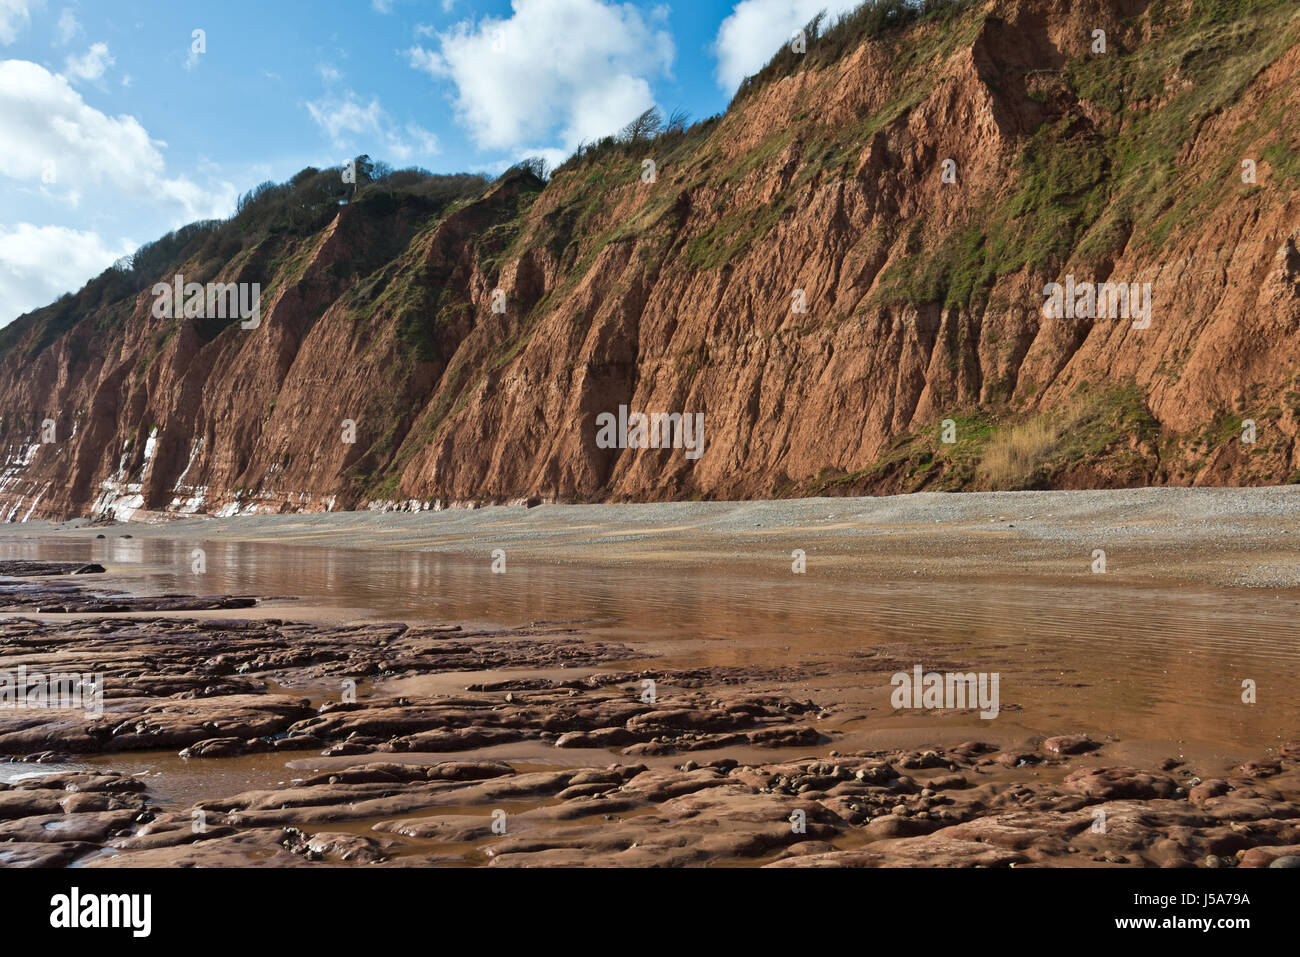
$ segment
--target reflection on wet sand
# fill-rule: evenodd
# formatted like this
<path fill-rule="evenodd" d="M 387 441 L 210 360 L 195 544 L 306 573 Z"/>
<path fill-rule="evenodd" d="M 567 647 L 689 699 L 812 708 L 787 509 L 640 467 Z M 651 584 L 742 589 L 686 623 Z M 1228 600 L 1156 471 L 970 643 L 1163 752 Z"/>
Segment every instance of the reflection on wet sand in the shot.
<path fill-rule="evenodd" d="M 982 814 L 983 799 L 945 804 L 942 787 L 1046 787 L 1065 810 L 1093 785 L 1090 768 L 1162 768 L 1185 779 L 1108 783 L 1095 796 L 1183 799 L 1201 779 L 1278 750 L 1300 729 L 1300 643 L 1294 623 L 1300 593 L 1283 589 L 1234 590 L 1118 578 L 975 580 L 798 575 L 740 562 L 707 570 L 512 560 L 508 575 L 493 575 L 489 557 L 231 542 L 154 540 L 18 543 L 8 557 L 100 562 L 108 569 L 96 586 L 135 594 L 267 595 L 256 609 L 160 615 L 40 615 L 71 629 L 98 620 L 159 628 L 150 621 L 266 622 L 273 639 L 280 619 L 319 622 L 326 641 L 389 642 L 383 622 L 407 622 L 415 628 L 357 674 L 357 698 L 383 718 L 348 712 L 338 686 L 356 652 L 296 661 L 293 636 L 225 691 L 293 702 L 279 723 L 330 747 L 265 750 L 213 733 L 210 759 L 148 748 L 0 767 L 0 783 L 27 789 L 36 774 L 119 775 L 144 782 L 153 821 L 135 825 L 122 845 L 68 861 L 95 866 L 148 854 L 170 863 L 191 807 L 210 807 L 230 833 L 215 861 L 408 860 L 429 864 L 480 864 L 496 858 L 474 821 L 499 808 L 545 838 L 545 851 L 513 836 L 499 847 L 559 864 L 578 848 L 616 855 L 647 846 L 666 861 L 693 862 L 658 842 L 658 829 L 707 809 L 744 833 L 753 813 L 765 821 L 746 843 L 719 845 L 717 863 L 767 863 L 796 853 L 770 830 L 793 807 L 768 800 L 807 793 L 838 809 L 798 846 L 798 857 L 862 849 L 868 824 L 887 840 L 902 840 Z M 999 674 L 1001 699 L 996 720 L 982 720 L 977 710 L 894 709 L 890 675 L 914 668 Z M 634 708 L 640 675 L 654 673 L 662 683 L 660 710 L 694 709 L 690 724 L 634 728 L 653 706 Z M 424 730 L 424 712 L 455 715 L 472 710 L 480 739 Z M 566 695 L 578 695 L 596 719 L 537 732 Z M 1089 745 L 1076 757 L 1041 756 L 1045 736 L 1086 734 Z M 899 774 L 915 760 L 959 773 L 964 783 L 927 785 L 927 773 Z M 585 650 L 561 667 L 531 647 L 552 640 Z M 355 800 L 376 813 L 341 813 L 335 790 L 362 787 Z M 427 658 L 467 642 L 473 653 L 450 669 Z M 1277 802 L 1284 792 L 1250 793 L 1253 772 L 1230 787 L 1252 800 Z M 300 791 L 303 814 L 277 815 L 269 810 Z M 196 545 L 206 551 L 206 575 L 190 574 L 188 556 Z M 261 827 L 291 826 L 297 838 L 245 830 L 250 821 Z M 1242 703 L 1241 688 L 1248 678 L 1267 707 Z M 898 755 L 878 782 L 873 762 L 889 751 Z M 1212 836 L 1179 850 L 1180 856 L 1215 846 Z M 461 767 L 469 777 L 453 784 L 436 776 Z M 780 726 L 782 711 L 808 729 Z M 1080 853 L 1064 844 L 1051 855 Z"/>
<path fill-rule="evenodd" d="M 816 675 L 800 694 L 829 693 L 838 704 L 859 705 L 888 686 L 888 677 L 856 666 L 873 648 L 906 646 L 927 669 L 927 649 L 936 648 L 966 670 L 1001 672 L 1003 698 L 1022 707 L 1005 718 L 1044 734 L 1067 727 L 1125 738 L 1210 746 L 1236 757 L 1278 743 L 1300 727 L 1300 624 L 1300 591 L 1126 584 L 1119 576 L 1092 576 L 1077 583 L 830 580 L 776 573 L 761 575 L 752 565 L 673 571 L 661 568 L 512 562 L 508 575 L 492 575 L 489 561 L 440 554 L 299 547 L 247 542 L 206 542 L 208 575 L 188 574 L 189 542 L 129 541 L 131 562 L 113 561 L 122 546 L 110 538 L 93 549 L 45 548 L 50 557 L 88 558 L 108 564 L 111 583 L 138 593 L 192 592 L 299 596 L 295 603 L 271 609 L 284 617 L 309 618 L 365 615 L 374 619 L 510 627 L 538 621 L 581 621 L 592 635 L 642 649 L 664 667 L 763 666 L 779 660 Z M 1254 679 L 1267 709 L 1241 704 L 1241 681 Z"/>

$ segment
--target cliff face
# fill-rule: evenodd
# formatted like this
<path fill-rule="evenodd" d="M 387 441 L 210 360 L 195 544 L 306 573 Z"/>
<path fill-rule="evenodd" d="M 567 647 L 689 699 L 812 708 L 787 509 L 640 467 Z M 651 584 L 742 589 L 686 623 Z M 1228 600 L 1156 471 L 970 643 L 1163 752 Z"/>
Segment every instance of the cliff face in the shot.
<path fill-rule="evenodd" d="M 352 508 L 386 503 L 713 498 L 948 489 L 1281 483 L 1299 478 L 1300 214 L 1300 8 L 1294 2 L 986 0 L 859 40 L 841 31 L 810 42 L 806 56 L 778 58 L 721 118 L 634 144 L 606 144 L 563 166 L 546 185 L 519 170 L 455 202 L 428 205 L 377 182 L 316 227 L 184 250 L 127 295 L 81 296 L 26 316 L 0 337 L 0 517 Z M 262 282 L 261 325 L 153 317 L 151 285 L 178 272 L 201 281 Z M 630 412 L 704 413 L 704 451 L 599 447 L 597 416 Z M 1086 285 L 1111 282 L 1135 292 L 1133 316 L 1087 315 Z M 1077 297 L 1058 318 L 1044 311 L 1051 282 Z"/>

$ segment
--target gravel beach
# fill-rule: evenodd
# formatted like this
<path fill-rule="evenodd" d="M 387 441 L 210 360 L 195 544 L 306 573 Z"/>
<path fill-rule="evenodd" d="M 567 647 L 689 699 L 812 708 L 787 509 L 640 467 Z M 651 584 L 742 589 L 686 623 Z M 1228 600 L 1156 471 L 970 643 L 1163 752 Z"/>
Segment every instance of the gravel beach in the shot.
<path fill-rule="evenodd" d="M 823 498 L 746 502 L 509 506 L 448 510 L 250 515 L 140 523 L 93 530 L 99 534 L 182 540 L 234 541 L 475 554 L 499 548 L 527 561 L 689 565 L 789 563 L 794 549 L 805 551 L 810 573 L 967 578 L 1014 575 L 1049 579 L 1091 574 L 1095 549 L 1106 551 L 1108 570 L 1128 578 L 1267 588 L 1300 588 L 1300 485 L 1262 488 L 1148 488 L 1121 490 L 917 494 L 872 498 Z M 88 522 L 34 522 L 0 531 L 0 537 L 86 537 Z"/>

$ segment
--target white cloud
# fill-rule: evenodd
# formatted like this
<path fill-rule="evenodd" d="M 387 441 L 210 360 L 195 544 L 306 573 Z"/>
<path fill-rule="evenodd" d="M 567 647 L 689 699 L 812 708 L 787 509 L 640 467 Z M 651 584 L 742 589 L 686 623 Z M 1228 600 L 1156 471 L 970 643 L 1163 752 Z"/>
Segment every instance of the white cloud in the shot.
<path fill-rule="evenodd" d="M 650 80 L 669 73 L 675 52 L 671 33 L 652 25 L 636 6 L 589 0 L 514 0 L 511 18 L 461 22 L 437 36 L 437 50 L 416 46 L 406 52 L 411 66 L 439 79 L 448 79 L 456 86 L 455 104 L 458 120 L 481 148 L 516 150 L 531 142 L 558 140 L 565 148 L 612 133 L 655 102 Z"/>
<path fill-rule="evenodd" d="M 826 10 L 828 21 L 861 5 L 862 0 L 741 0 L 720 26 L 715 43 L 715 54 L 718 60 L 716 75 L 720 86 L 729 92 L 734 92 L 742 80 L 760 70 L 784 43 L 789 41 L 794 31 L 803 27 L 821 10 Z"/>
<path fill-rule="evenodd" d="M 55 226 L 43 226 L 21 223 L 13 227 L 0 226 L 0 302 L 4 311 L 0 314 L 0 326 L 31 310 L 48 304 L 64 293 L 76 290 L 119 258 L 135 250 L 135 244 L 123 238 L 114 244 L 107 243 L 96 233 Z"/>
<path fill-rule="evenodd" d="M 354 91 L 348 90 L 341 95 L 330 94 L 317 101 L 306 103 L 307 109 L 315 122 L 330 139 L 334 149 L 369 153 L 374 159 L 404 163 L 418 157 L 431 156 L 439 151 L 438 139 L 435 134 L 412 122 L 400 127 L 383 108 L 377 96 L 365 102 Z"/>
<path fill-rule="evenodd" d="M 372 98 L 368 104 L 364 104 L 353 91 L 346 91 L 343 97 L 329 97 L 307 104 L 308 110 L 314 120 L 336 145 L 343 145 L 354 135 L 377 135 L 380 130 L 381 118 L 384 114 L 378 98 Z"/>
<path fill-rule="evenodd" d="M 89 106 L 67 80 L 30 61 L 0 60 L 0 176 L 37 183 L 75 203 L 86 190 L 106 188 L 166 210 L 176 222 L 226 215 L 232 210 L 236 191 L 228 182 L 212 192 L 183 177 L 165 177 L 165 161 L 159 149 L 166 144 L 152 139 L 137 119 L 128 115 L 109 116 Z"/>
<path fill-rule="evenodd" d="M 66 45 L 83 32 L 82 26 L 71 8 L 64 8 L 61 13 L 56 25 L 56 29 L 59 45 Z"/>
<path fill-rule="evenodd" d="M 32 12 L 40 8 L 45 0 L 0 0 L 0 43 L 8 44 L 14 42 L 19 31 L 30 24 Z"/>
<path fill-rule="evenodd" d="M 107 68 L 115 64 L 115 60 L 112 56 L 106 43 L 98 42 L 91 46 L 87 52 L 80 57 L 67 57 L 65 64 L 65 71 L 78 79 L 89 81 L 94 81 L 102 77 Z"/>
<path fill-rule="evenodd" d="M 328 63 L 323 63 L 318 66 L 318 71 L 323 81 L 327 83 L 332 83 L 338 81 L 342 76 L 341 72 L 332 64 Z"/>

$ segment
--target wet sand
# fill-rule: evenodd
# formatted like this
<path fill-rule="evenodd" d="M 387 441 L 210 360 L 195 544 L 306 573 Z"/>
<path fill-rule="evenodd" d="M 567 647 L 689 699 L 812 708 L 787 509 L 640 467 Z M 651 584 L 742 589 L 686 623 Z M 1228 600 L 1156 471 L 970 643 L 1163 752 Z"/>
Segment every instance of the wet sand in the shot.
<path fill-rule="evenodd" d="M 364 679 L 357 694 L 367 709 L 402 700 L 435 714 L 473 689 L 497 711 L 545 714 L 576 693 L 607 718 L 573 725 L 564 747 L 524 716 L 520 738 L 447 750 L 383 733 L 352 748 L 327 734 L 316 751 L 275 752 L 250 738 L 225 757 L 180 759 L 176 748 L 52 756 L 66 772 L 119 772 L 145 782 L 148 816 L 64 863 L 298 862 L 511 863 L 769 863 L 793 857 L 830 864 L 919 864 L 922 844 L 936 863 L 1192 865 L 1207 859 L 1264 864 L 1293 838 L 1290 821 L 1300 815 L 1288 742 L 1300 736 L 1300 553 L 1300 488 L 909 496 L 892 499 L 628 506 L 552 506 L 413 513 L 263 516 L 94 527 L 71 523 L 0 528 L 0 557 L 102 563 L 97 589 L 132 594 L 261 595 L 257 609 L 30 615 L 72 630 L 94 620 L 296 620 L 328 627 L 389 621 L 473 629 L 559 628 L 575 646 L 618 646 L 618 652 L 572 670 L 506 663 L 465 670 L 429 664 Z M 717 723 L 639 730 L 635 713 L 640 676 L 659 676 L 662 709 L 728 713 L 740 694 L 766 696 L 776 725 L 809 728 L 807 742 L 763 747 Z M 968 710 L 894 709 L 890 674 L 912 668 L 1000 673 L 1002 709 L 993 721 Z M 1150 833 L 1119 848 L 1080 842 L 1072 815 L 1125 799 L 1142 804 Z M 660 840 L 705 809 L 749 837 L 692 858 Z M 329 709 L 339 693 L 314 677 L 268 665 L 251 673 L 267 694 Z M 252 821 L 203 841 L 148 839 L 152 830 L 178 834 L 194 808 L 209 805 L 217 819 L 252 815 Z M 993 827 L 1058 828 L 1055 838 L 1016 838 L 999 854 L 984 855 L 952 827 Z M 347 776 L 390 793 L 363 819 L 337 809 Z M 534 834 L 521 844 L 473 823 L 497 807 Z M 272 820 L 259 811 L 320 774 L 301 812 Z M 965 784 L 931 789 L 907 766 L 935 761 Z M 788 797 L 814 801 L 809 831 L 790 841 Z M 1047 740 L 1085 734 L 1090 744 L 1077 754 L 1054 753 Z M 0 780 L 35 791 L 27 763 L 7 766 Z M 472 766 L 462 783 L 429 783 L 450 767 Z M 814 710 L 777 721 L 783 701 L 812 703 Z M 1246 844 L 1218 838 L 1216 827 L 1254 834 Z M 191 574 L 192 548 L 205 549 L 206 573 Z M 1257 682 L 1258 701 L 1241 702 L 1241 679 Z M 506 573 L 492 573 L 493 549 L 505 549 Z M 597 682 L 590 688 L 555 688 L 565 677 Z M 790 567 L 796 547 L 808 556 L 802 575 Z M 1095 573 L 1094 548 L 1106 549 L 1106 572 Z M 1095 789 L 1089 768 L 1116 778 Z M 1168 845 L 1170 827 L 1197 833 Z"/>

